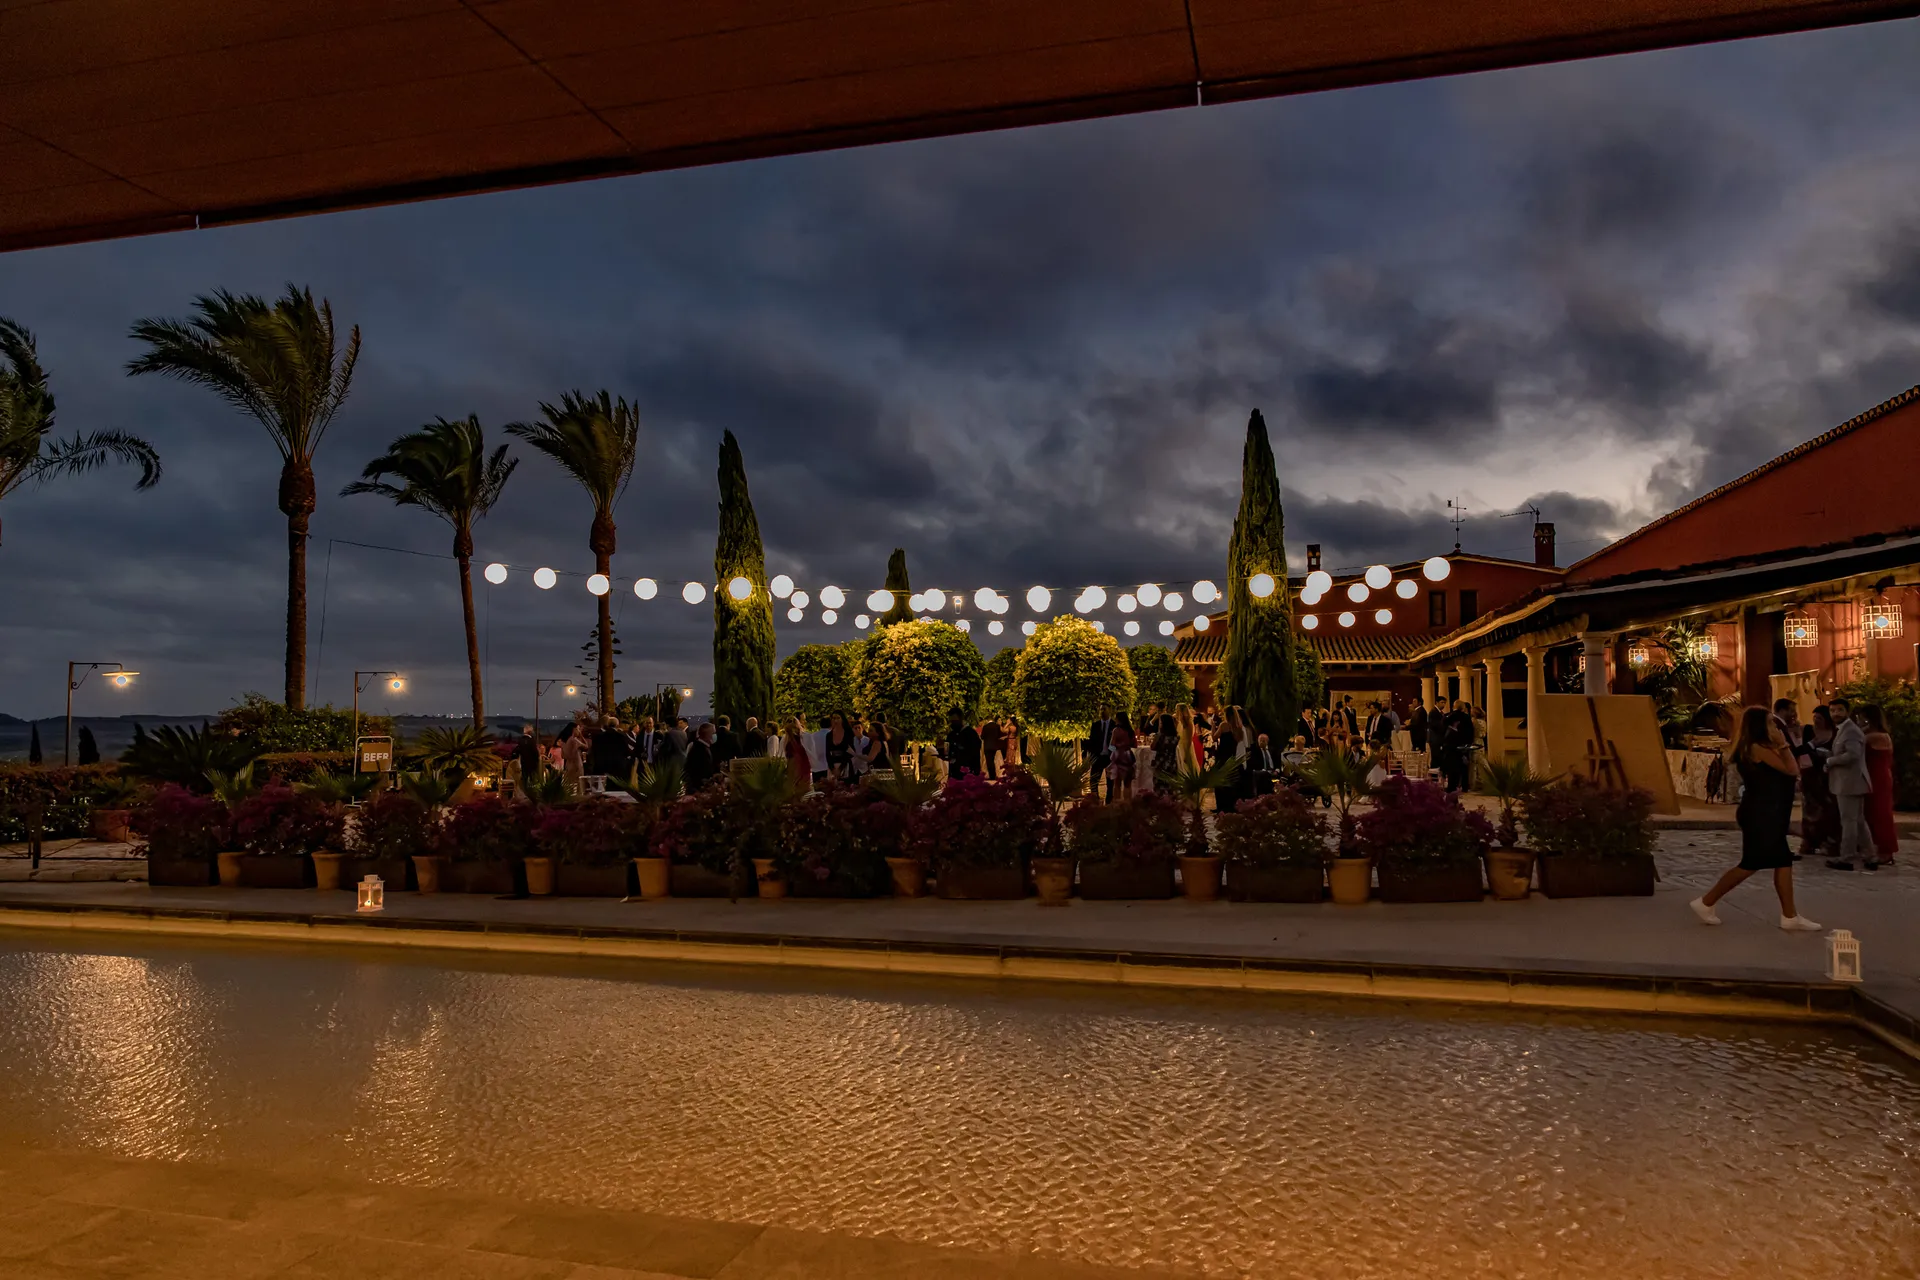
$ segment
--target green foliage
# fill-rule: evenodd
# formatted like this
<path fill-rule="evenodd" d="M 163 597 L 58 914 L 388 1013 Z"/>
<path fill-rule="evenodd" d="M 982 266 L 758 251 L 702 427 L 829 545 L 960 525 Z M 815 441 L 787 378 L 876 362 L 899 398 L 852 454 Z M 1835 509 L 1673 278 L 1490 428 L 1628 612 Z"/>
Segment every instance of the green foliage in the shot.
<path fill-rule="evenodd" d="M 914 615 L 907 601 L 912 593 L 904 548 L 895 548 L 889 558 L 884 588 L 892 594 L 893 604 L 875 623 L 876 628 L 890 627 L 898 623 L 913 621 Z"/>
<path fill-rule="evenodd" d="M 1000 649 L 987 663 L 980 711 L 983 716 L 999 720 L 1018 716 L 1013 690 L 1014 678 L 1021 649 L 1015 645 Z"/>
<path fill-rule="evenodd" d="M 1913 682 L 1899 682 L 1882 678 L 1868 677 L 1849 682 L 1838 692 L 1855 710 L 1868 705 L 1881 711 L 1893 742 L 1896 807 L 1905 810 L 1920 809 L 1920 687 Z"/>
<path fill-rule="evenodd" d="M 1551 777 L 1534 772 L 1529 763 L 1522 757 L 1494 760 L 1481 756 L 1477 767 L 1479 790 L 1497 798 L 1501 805 L 1501 816 L 1496 828 L 1497 837 L 1502 848 L 1513 848 L 1518 842 L 1516 807 L 1528 797 L 1551 783 Z"/>
<path fill-rule="evenodd" d="M 681 796 L 684 792 L 683 763 L 677 758 L 671 758 L 654 765 L 635 764 L 624 782 L 609 776 L 607 784 L 613 790 L 631 794 L 640 805 L 656 813 L 665 806 Z"/>
<path fill-rule="evenodd" d="M 465 770 L 457 769 L 443 772 L 422 771 L 399 774 L 400 790 L 431 811 L 444 808 L 465 780 Z"/>
<path fill-rule="evenodd" d="M 464 774 L 483 772 L 500 763 L 500 758 L 495 749 L 495 740 L 491 734 L 474 726 L 469 725 L 449 728 L 429 728 L 422 731 L 409 754 L 419 767 L 430 772 Z"/>
<path fill-rule="evenodd" d="M 1651 855 L 1657 835 L 1651 822 L 1653 795 L 1642 789 L 1610 790 L 1575 775 L 1563 783 L 1535 790 L 1521 802 L 1530 844 L 1542 856 L 1573 854 L 1615 858 Z"/>
<path fill-rule="evenodd" d="M 42 767 L 29 764 L 0 763 L 0 843 L 79 836 L 86 832 L 94 809 L 130 807 L 122 787 L 128 780 L 120 778 L 118 766 L 107 764 L 71 767 Z"/>
<path fill-rule="evenodd" d="M 229 812 L 233 812 L 262 789 L 253 765 L 250 763 L 230 772 L 214 768 L 206 770 L 205 781 L 212 794 Z"/>
<path fill-rule="evenodd" d="M 62 440 L 51 438 L 55 417 L 55 403 L 44 368 L 39 364 L 33 335 L 18 323 L 0 317 L 0 499 L 29 482 L 42 483 L 60 475 L 85 473 L 111 461 L 134 463 L 142 469 L 136 488 L 146 489 L 158 482 L 162 470 L 157 454 L 146 441 L 119 431 L 103 431 Z"/>
<path fill-rule="evenodd" d="M 851 713 L 855 703 L 855 679 L 864 642 L 855 641 L 839 645 L 813 644 L 801 646 L 782 662 L 774 678 L 775 709 L 783 725 L 789 716 L 798 715 L 811 727 L 823 726 L 831 712 Z"/>
<path fill-rule="evenodd" d="M 101 758 L 97 742 L 89 726 L 82 725 L 78 732 L 76 752 L 76 763 L 83 766 L 100 763 Z"/>
<path fill-rule="evenodd" d="M 1058 741 L 1078 741 L 1103 707 L 1122 713 L 1134 705 L 1135 693 L 1134 677 L 1126 655 L 1115 640 L 1074 615 L 1063 615 L 1037 629 L 1017 658 L 1013 696 L 1023 728 L 1042 738 Z"/>
<path fill-rule="evenodd" d="M 985 680 L 985 661 L 969 637 L 947 622 L 906 621 L 884 628 L 866 643 L 855 679 L 855 710 L 865 718 L 878 717 L 911 740 L 927 741 L 944 730 L 950 712 L 957 709 L 970 720 L 977 712 Z"/>
<path fill-rule="evenodd" d="M 1251 867 L 1322 866 L 1327 856 L 1325 820 L 1312 804 L 1292 788 L 1282 788 L 1274 793 L 1251 801 L 1244 801 L 1232 812 L 1216 816 L 1213 848 L 1227 861 Z"/>
<path fill-rule="evenodd" d="M 259 753 L 310 752 L 351 752 L 354 747 L 354 717 L 352 711 L 327 705 L 296 710 L 256 692 L 247 692 L 239 705 L 227 709 L 212 723 L 215 734 L 245 740 Z M 362 713 L 359 718 L 360 736 L 392 735 L 392 719 Z"/>
<path fill-rule="evenodd" d="M 1297 638 L 1294 647 L 1295 687 L 1300 707 L 1320 706 L 1324 704 L 1326 684 L 1321 658 L 1310 642 L 1299 642 Z M 1276 742 L 1284 741 L 1292 735 L 1292 724 L 1290 722 L 1270 731 Z"/>
<path fill-rule="evenodd" d="M 1227 650 L 1216 677 L 1215 696 L 1220 705 L 1240 704 L 1256 728 L 1280 737 L 1292 728 L 1301 706 L 1284 538 L 1283 512 L 1275 462 L 1262 416 L 1256 409 L 1250 417 L 1243 455 L 1243 492 L 1229 547 L 1227 595 L 1229 612 Z M 1263 600 L 1252 596 L 1249 577 L 1264 572 L 1276 578 L 1279 588 Z"/>
<path fill-rule="evenodd" d="M 743 725 L 750 716 L 766 722 L 773 713 L 777 691 L 774 674 L 775 635 L 771 596 L 766 580 L 762 541 L 749 491 L 743 456 L 733 433 L 725 432 L 719 453 L 719 524 L 715 561 L 712 713 L 731 717 L 733 723 Z M 754 588 L 746 601 L 734 601 L 727 588 L 735 576 L 744 576 Z"/>
<path fill-rule="evenodd" d="M 171 782 L 201 794 L 209 790 L 209 774 L 230 775 L 250 767 L 263 752 L 252 739 L 205 728 L 184 730 L 171 726 L 162 726 L 149 736 L 137 722 L 133 741 L 119 759 L 125 772 L 153 782 Z"/>
<path fill-rule="evenodd" d="M 370 773 L 336 775 L 328 772 L 315 774 L 309 781 L 296 784 L 296 789 L 310 793 L 329 803 L 340 805 L 355 803 L 365 800 L 379 784 L 381 775 Z"/>
<path fill-rule="evenodd" d="M 1192 705 L 1193 686 L 1184 671 L 1174 662 L 1171 650 L 1159 645 L 1141 643 L 1126 650 L 1127 661 L 1134 677 L 1135 689 L 1132 710 L 1135 718 L 1145 716 L 1152 705 L 1159 704 L 1168 714 L 1181 704 Z"/>
<path fill-rule="evenodd" d="M 1042 740 L 1027 767 L 1029 774 L 1042 785 L 1050 803 L 1045 848 L 1047 856 L 1061 856 L 1063 843 L 1060 809 L 1085 794 L 1088 789 L 1093 762 L 1080 756 L 1076 749 L 1059 741 Z"/>
<path fill-rule="evenodd" d="M 1356 850 L 1357 832 L 1353 810 L 1357 801 L 1369 795 L 1372 789 L 1367 780 L 1371 765 L 1337 749 L 1327 748 L 1318 752 L 1315 758 L 1297 772 L 1301 780 L 1321 795 L 1331 799 L 1338 817 L 1338 846 L 1341 856 L 1353 856 Z"/>

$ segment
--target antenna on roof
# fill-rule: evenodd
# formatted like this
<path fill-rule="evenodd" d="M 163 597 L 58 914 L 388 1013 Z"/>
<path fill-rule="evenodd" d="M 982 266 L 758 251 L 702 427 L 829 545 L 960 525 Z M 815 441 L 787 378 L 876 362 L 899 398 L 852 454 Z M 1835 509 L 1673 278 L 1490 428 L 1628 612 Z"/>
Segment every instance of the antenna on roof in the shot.
<path fill-rule="evenodd" d="M 1509 518 L 1524 515 L 1530 515 L 1534 524 L 1538 524 L 1541 513 L 1539 508 L 1533 504 L 1529 503 L 1524 505 L 1519 509 L 1513 512 L 1505 513 L 1499 518 Z"/>
<path fill-rule="evenodd" d="M 1457 553 L 1461 552 L 1461 542 L 1460 535 L 1461 527 L 1466 517 L 1466 509 L 1457 499 L 1449 499 L 1446 505 L 1451 512 L 1450 521 L 1454 529 L 1455 541 L 1453 551 Z"/>

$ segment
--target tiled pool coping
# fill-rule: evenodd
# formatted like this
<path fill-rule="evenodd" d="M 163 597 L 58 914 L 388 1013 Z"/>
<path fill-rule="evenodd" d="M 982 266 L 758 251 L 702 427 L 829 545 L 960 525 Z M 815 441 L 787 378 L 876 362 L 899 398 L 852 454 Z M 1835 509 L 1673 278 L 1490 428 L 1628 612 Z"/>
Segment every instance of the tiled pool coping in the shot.
<path fill-rule="evenodd" d="M 236 910 L 12 899 L 0 902 L 0 927 L 354 945 L 945 976 L 1433 1001 L 1525 1008 L 1817 1021 L 1853 1025 L 1920 1062 L 1920 1023 L 1851 985 L 1811 981 L 1560 971 L 1540 968 L 1394 964 L 1097 948 L 1046 947 L 955 941 L 844 938 L 782 934 L 395 917 L 346 913 Z"/>

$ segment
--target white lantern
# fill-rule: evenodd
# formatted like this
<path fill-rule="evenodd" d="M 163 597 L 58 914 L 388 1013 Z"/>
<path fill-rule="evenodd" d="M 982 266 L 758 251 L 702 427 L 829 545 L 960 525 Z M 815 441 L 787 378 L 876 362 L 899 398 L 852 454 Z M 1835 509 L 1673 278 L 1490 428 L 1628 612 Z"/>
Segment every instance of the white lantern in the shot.
<path fill-rule="evenodd" d="M 883 589 L 877 589 L 870 593 L 866 600 L 866 605 L 871 612 L 884 614 L 893 607 L 894 597 L 891 591 Z"/>
<path fill-rule="evenodd" d="M 1136 636 L 1140 634 L 1140 625 L 1138 621 L 1129 619 L 1124 623 L 1123 628 L 1124 634 L 1130 637 Z"/>
<path fill-rule="evenodd" d="M 1030 609 L 1037 613 L 1044 613 L 1050 606 L 1052 594 L 1048 588 L 1037 585 L 1029 588 L 1026 594 L 1026 601 Z"/>
<path fill-rule="evenodd" d="M 654 579 L 644 577 L 636 580 L 634 587 L 634 593 L 640 600 L 649 600 L 655 598 L 658 592 L 658 584 Z"/>
<path fill-rule="evenodd" d="M 1138 605 L 1137 597 L 1130 593 L 1121 595 L 1116 602 L 1118 610 L 1124 614 L 1134 613 Z"/>
<path fill-rule="evenodd" d="M 1828 979 L 1837 982 L 1857 983 L 1863 981 L 1862 962 L 1860 943 L 1849 930 L 1835 929 L 1827 934 L 1828 950 Z"/>
<path fill-rule="evenodd" d="M 996 598 L 996 593 L 990 588 L 984 587 L 977 590 L 973 596 L 974 607 L 983 612 L 992 612 Z"/>
<path fill-rule="evenodd" d="M 798 607 L 790 607 L 787 612 L 787 620 L 791 623 L 799 623 L 803 621 L 804 617 L 804 610 Z"/>
<path fill-rule="evenodd" d="M 1304 630 L 1317 630 L 1320 621 L 1318 615 L 1309 614 L 1304 616 L 1301 620 L 1301 624 Z"/>
<path fill-rule="evenodd" d="M 994 613 L 1004 615 L 1010 610 L 1010 601 L 1004 596 L 996 595 L 993 610 Z"/>
<path fill-rule="evenodd" d="M 844 590 L 834 585 L 830 585 L 821 589 L 819 593 L 819 601 L 825 608 L 837 610 L 845 606 L 847 597 Z"/>
<path fill-rule="evenodd" d="M 557 584 L 557 573 L 549 567 L 542 567 L 535 570 L 533 577 L 535 585 L 542 590 L 550 590 Z"/>
<path fill-rule="evenodd" d="M 971 620 L 963 618 L 956 622 L 957 629 L 964 633 L 970 632 L 971 628 Z"/>
<path fill-rule="evenodd" d="M 1702 662 L 1711 662 L 1717 658 L 1717 640 L 1712 634 L 1704 634 L 1694 638 L 1690 646 L 1693 657 Z"/>
<path fill-rule="evenodd" d="M 803 590 L 797 590 L 789 596 L 789 603 L 793 608 L 804 609 L 811 603 L 811 596 Z"/>
<path fill-rule="evenodd" d="M 1196 632 L 1205 632 L 1209 630 L 1211 625 L 1211 621 L 1209 615 L 1201 614 L 1195 616 L 1192 624 Z"/>
<path fill-rule="evenodd" d="M 497 585 L 502 584 L 508 579 L 508 569 L 506 565 L 497 562 L 487 565 L 484 571 L 484 576 L 488 582 Z"/>
<path fill-rule="evenodd" d="M 1861 609 L 1861 620 L 1862 634 L 1867 640 L 1882 640 L 1900 638 L 1903 634 L 1903 616 L 1898 606 L 1885 601 L 1865 604 Z"/>
<path fill-rule="evenodd" d="M 1184 608 L 1184 600 L 1180 593 L 1175 592 L 1166 594 L 1163 598 L 1163 604 L 1170 613 L 1178 613 Z"/>
<path fill-rule="evenodd" d="M 367 874 L 357 886 L 357 900 L 356 911 L 363 913 L 381 912 L 384 908 L 384 885 L 382 879 L 376 875 Z"/>
<path fill-rule="evenodd" d="M 856 628 L 862 630 L 870 629 L 871 623 L 871 618 L 867 613 L 857 614 L 854 621 Z"/>
<path fill-rule="evenodd" d="M 1636 667 L 1646 666 L 1650 661 L 1650 651 L 1643 645 L 1636 644 L 1630 646 L 1628 652 L 1628 660 L 1630 665 Z"/>
<path fill-rule="evenodd" d="M 1083 593 L 1083 597 L 1088 601 L 1088 608 L 1082 612 L 1088 612 L 1104 608 L 1107 603 L 1107 595 L 1103 587 L 1095 586 L 1088 586 Z"/>
<path fill-rule="evenodd" d="M 1452 568 L 1448 559 L 1436 555 L 1425 560 L 1422 567 L 1422 574 L 1428 581 L 1437 582 L 1445 580 L 1450 574 Z"/>
<path fill-rule="evenodd" d="M 826 609 L 822 611 L 821 618 L 822 623 L 830 626 L 836 624 L 838 616 L 836 611 L 832 609 Z"/>
<path fill-rule="evenodd" d="M 951 597 L 954 610 L 957 614 L 966 607 L 967 597 L 962 593 L 955 592 Z"/>
<path fill-rule="evenodd" d="M 737 602 L 743 602 L 750 598 L 753 588 L 752 581 L 744 576 L 735 575 L 728 583 L 727 592 L 731 599 Z"/>
<path fill-rule="evenodd" d="M 1309 588 L 1302 591 L 1299 598 L 1301 604 L 1310 607 L 1315 606 L 1323 599 L 1325 592 Z"/>
<path fill-rule="evenodd" d="M 1274 593 L 1276 585 L 1274 576 L 1263 572 L 1253 575 L 1249 580 L 1249 590 L 1254 597 L 1264 599 L 1270 597 Z M 1201 599 L 1196 591 L 1196 601 Z"/>
<path fill-rule="evenodd" d="M 1390 609 L 1382 608 L 1375 611 L 1374 620 L 1378 625 L 1388 625 L 1392 620 L 1392 612 Z"/>
<path fill-rule="evenodd" d="M 706 597 L 706 589 L 703 583 L 695 582 L 689 582 L 684 585 L 681 595 L 684 601 L 690 604 L 700 604 Z"/>
<path fill-rule="evenodd" d="M 794 581 L 790 576 L 783 573 L 775 576 L 769 583 L 770 594 L 774 597 L 780 599 L 785 599 L 791 594 L 795 587 Z"/>
<path fill-rule="evenodd" d="M 590 593 L 596 596 L 604 596 L 609 593 L 611 585 L 610 579 L 607 575 L 596 573 L 589 576 L 586 582 L 586 586 Z"/>
<path fill-rule="evenodd" d="M 945 594 L 938 590 L 930 589 L 923 594 L 923 611 L 930 613 L 939 612 L 944 605 L 946 600 Z"/>
<path fill-rule="evenodd" d="M 1217 587 L 1211 580 L 1201 580 L 1194 584 L 1191 594 L 1194 601 L 1200 604 L 1210 604 L 1219 598 L 1219 592 Z"/>
<path fill-rule="evenodd" d="M 1350 584 L 1346 593 L 1349 600 L 1354 603 L 1364 602 L 1370 596 L 1370 590 L 1364 582 L 1357 581 Z"/>
<path fill-rule="evenodd" d="M 1162 620 L 1158 626 L 1159 634 L 1166 637 L 1173 636 L 1175 629 L 1175 624 L 1170 620 Z"/>
<path fill-rule="evenodd" d="M 1004 624 L 1000 621 L 996 619 L 988 623 L 988 633 L 993 636 L 998 636 L 1002 634 L 1004 630 Z"/>
<path fill-rule="evenodd" d="M 1021 628 L 1022 634 L 1029 637 L 1035 634 L 1037 630 L 1037 623 L 1031 620 L 1023 621 Z"/>
<path fill-rule="evenodd" d="M 1395 593 L 1402 599 L 1412 600 L 1419 590 L 1417 585 L 1412 579 L 1403 579 L 1395 584 Z"/>
<path fill-rule="evenodd" d="M 1818 643 L 1818 622 L 1811 614 L 1797 610 L 1785 614 L 1783 618 L 1784 648 L 1812 648 Z"/>
<path fill-rule="evenodd" d="M 1376 590 L 1382 590 L 1389 586 L 1392 580 L 1391 571 L 1386 565 L 1376 564 L 1367 568 L 1364 575 L 1364 580 L 1369 587 Z"/>
<path fill-rule="evenodd" d="M 1354 613 L 1349 611 L 1340 613 L 1337 619 L 1340 626 L 1344 628 L 1349 628 L 1354 625 L 1357 619 Z"/>
<path fill-rule="evenodd" d="M 1334 585 L 1332 577 L 1326 570 L 1316 569 L 1308 574 L 1303 585 L 1305 590 L 1318 596 L 1326 594 Z"/>
<path fill-rule="evenodd" d="M 1160 603 L 1162 591 L 1158 584 L 1150 583 L 1143 583 L 1137 588 L 1136 594 L 1138 601 L 1142 606 L 1152 607 Z"/>

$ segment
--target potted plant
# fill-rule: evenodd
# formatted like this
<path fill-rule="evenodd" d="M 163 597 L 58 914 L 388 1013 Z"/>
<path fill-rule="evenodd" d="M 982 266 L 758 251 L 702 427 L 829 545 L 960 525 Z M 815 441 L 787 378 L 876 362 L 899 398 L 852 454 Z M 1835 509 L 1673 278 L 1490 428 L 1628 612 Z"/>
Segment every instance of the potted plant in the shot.
<path fill-rule="evenodd" d="M 136 830 L 144 839 L 150 887 L 204 887 L 213 883 L 214 857 L 227 843 L 228 816 L 224 806 L 211 797 L 196 794 L 176 784 L 163 785 L 137 816 Z"/>
<path fill-rule="evenodd" d="M 1517 808 L 1521 802 L 1547 785 L 1551 779 L 1534 772 L 1524 759 L 1489 760 L 1482 757 L 1479 763 L 1479 779 L 1482 790 L 1496 797 L 1500 804 L 1500 817 L 1495 826 L 1496 847 L 1487 853 L 1487 882 L 1493 897 L 1498 900 L 1523 900 L 1529 896 L 1534 857 L 1532 850 L 1518 848 L 1519 838 Z"/>
<path fill-rule="evenodd" d="M 1367 765 L 1337 749 L 1323 748 L 1297 775 L 1309 798 L 1322 798 L 1331 803 L 1337 817 L 1335 854 L 1328 862 L 1327 878 L 1331 900 L 1340 905 L 1363 905 L 1371 898 L 1373 862 L 1360 841 L 1354 808 L 1357 802 L 1371 794 Z"/>
<path fill-rule="evenodd" d="M 628 896 L 630 868 L 635 852 L 646 847 L 647 815 L 640 806 L 606 798 L 594 798 L 570 805 L 540 810 L 534 826 L 534 844 L 551 866 L 546 890 L 563 896 L 620 897 Z M 534 859 L 527 859 L 529 893 L 536 893 Z"/>
<path fill-rule="evenodd" d="M 746 763 L 730 771 L 727 782 L 727 819 L 734 832 L 734 854 L 730 882 L 737 897 L 743 876 L 749 876 L 760 898 L 785 898 L 788 884 L 780 854 L 779 834 L 782 809 L 803 790 L 783 761 L 770 759 Z"/>
<path fill-rule="evenodd" d="M 669 862 L 670 895 L 677 897 L 737 897 L 739 892 L 734 882 L 736 845 L 726 786 L 717 785 L 685 795 L 665 807 L 650 833 L 649 846 L 653 857 Z"/>
<path fill-rule="evenodd" d="M 894 807 L 897 827 L 892 846 L 884 855 L 895 896 L 918 898 L 926 895 L 927 863 L 915 850 L 908 838 L 914 815 L 934 798 L 940 785 L 935 781 L 897 773 L 893 778 L 876 779 L 869 783 L 872 789 Z"/>
<path fill-rule="evenodd" d="M 436 835 L 439 852 L 447 859 L 442 869 L 442 888 L 451 891 L 509 896 L 516 891 L 516 870 L 532 850 L 532 806 L 502 799 L 496 794 L 482 794 L 450 808 Z"/>
<path fill-rule="evenodd" d="M 991 781 L 969 773 L 948 780 L 932 803 L 915 814 L 909 828 L 909 846 L 931 863 L 939 896 L 952 899 L 1017 899 L 1027 896 L 1029 859 L 1042 849 L 1047 827 L 1047 801 L 1038 783 L 1023 770 L 1002 781 Z"/>
<path fill-rule="evenodd" d="M 89 817 L 89 830 L 93 839 L 106 842 L 128 843 L 133 833 L 132 819 L 135 811 L 141 806 L 145 790 L 136 780 L 116 774 L 101 776 L 92 797 L 92 808 Z"/>
<path fill-rule="evenodd" d="M 633 767 L 625 783 L 609 777 L 608 786 L 630 794 L 643 811 L 646 830 L 651 833 L 666 808 L 682 795 L 684 790 L 682 767 L 679 760 L 669 760 L 656 765 Z M 638 846 L 632 859 L 637 892 L 644 901 L 671 896 L 670 860 L 665 855 L 657 855 L 650 839 Z"/>
<path fill-rule="evenodd" d="M 1482 862 L 1494 832 L 1484 816 L 1461 807 L 1457 796 L 1433 783 L 1395 776 L 1374 790 L 1374 807 L 1356 821 L 1360 845 L 1376 864 L 1382 901 L 1408 903 L 1478 901 L 1482 896 Z"/>
<path fill-rule="evenodd" d="M 1537 854 L 1541 889 L 1550 898 L 1597 896 L 1651 896 L 1657 876 L 1653 855 L 1656 834 L 1650 820 L 1653 804 L 1652 794 L 1640 789 L 1612 790 L 1579 778 L 1538 790 L 1523 802 L 1527 831 Z"/>
<path fill-rule="evenodd" d="M 439 856 L 433 853 L 433 816 L 422 802 L 403 792 L 386 791 L 375 794 L 352 812 L 346 845 L 348 855 L 339 866 L 342 886 L 350 889 L 368 875 L 378 876 L 389 890 L 402 890 L 408 886 L 410 868 L 417 870 L 416 881 L 425 892 L 438 892 Z M 423 872 L 418 872 L 418 864 L 424 859 L 432 864 Z"/>
<path fill-rule="evenodd" d="M 269 784 L 242 802 L 233 813 L 233 834 L 247 855 L 240 863 L 240 883 L 253 888 L 302 888 L 314 883 L 311 856 L 341 847 L 345 819 L 339 807 L 283 784 Z"/>
<path fill-rule="evenodd" d="M 440 835 L 449 805 L 464 776 L 454 772 L 443 774 L 414 772 L 399 774 L 399 791 L 418 803 L 426 814 L 431 839 L 411 858 L 418 891 L 425 893 L 451 891 L 451 883 L 446 870 L 451 861 Z"/>
<path fill-rule="evenodd" d="M 1187 843 L 1188 829 L 1186 807 L 1170 795 L 1147 793 L 1131 799 L 1101 804 L 1093 796 L 1076 803 L 1066 816 L 1069 847 L 1077 862 L 1081 897 L 1091 900 L 1142 900 L 1171 898 L 1176 892 L 1174 868 Z"/>
<path fill-rule="evenodd" d="M 789 894 L 798 897 L 841 898 L 872 898 L 889 891 L 893 881 L 888 857 L 899 854 L 908 813 L 868 786 L 851 786 L 830 782 L 824 789 L 786 804 L 780 811 L 778 865 Z"/>
<path fill-rule="evenodd" d="M 1184 766 L 1171 777 L 1168 789 L 1179 798 L 1187 810 L 1188 828 L 1186 847 L 1179 861 L 1183 889 L 1189 901 L 1213 901 L 1218 897 L 1222 866 L 1220 857 L 1210 853 L 1203 807 L 1206 796 L 1233 785 L 1242 767 L 1238 759 L 1226 759 L 1205 767 Z"/>
<path fill-rule="evenodd" d="M 1087 790 L 1091 765 L 1062 743 L 1043 739 L 1029 767 L 1032 776 L 1044 787 L 1047 801 L 1047 818 L 1045 838 L 1039 854 L 1031 860 L 1030 867 L 1035 888 L 1042 906 L 1067 906 L 1073 891 L 1075 875 L 1075 859 L 1065 847 L 1061 808 L 1077 801 Z"/>
<path fill-rule="evenodd" d="M 1306 798 L 1288 787 L 1241 804 L 1232 812 L 1218 816 L 1212 844 L 1224 860 L 1228 895 L 1232 901 L 1318 903 L 1324 898 L 1328 855 L 1325 820 Z"/>
<path fill-rule="evenodd" d="M 228 816 L 228 820 L 223 826 L 223 846 L 216 855 L 218 883 L 225 887 L 240 887 L 243 882 L 242 868 L 247 855 L 231 818 L 259 789 L 252 763 L 248 763 L 231 772 L 225 772 L 215 768 L 205 770 L 202 777 Z"/>

